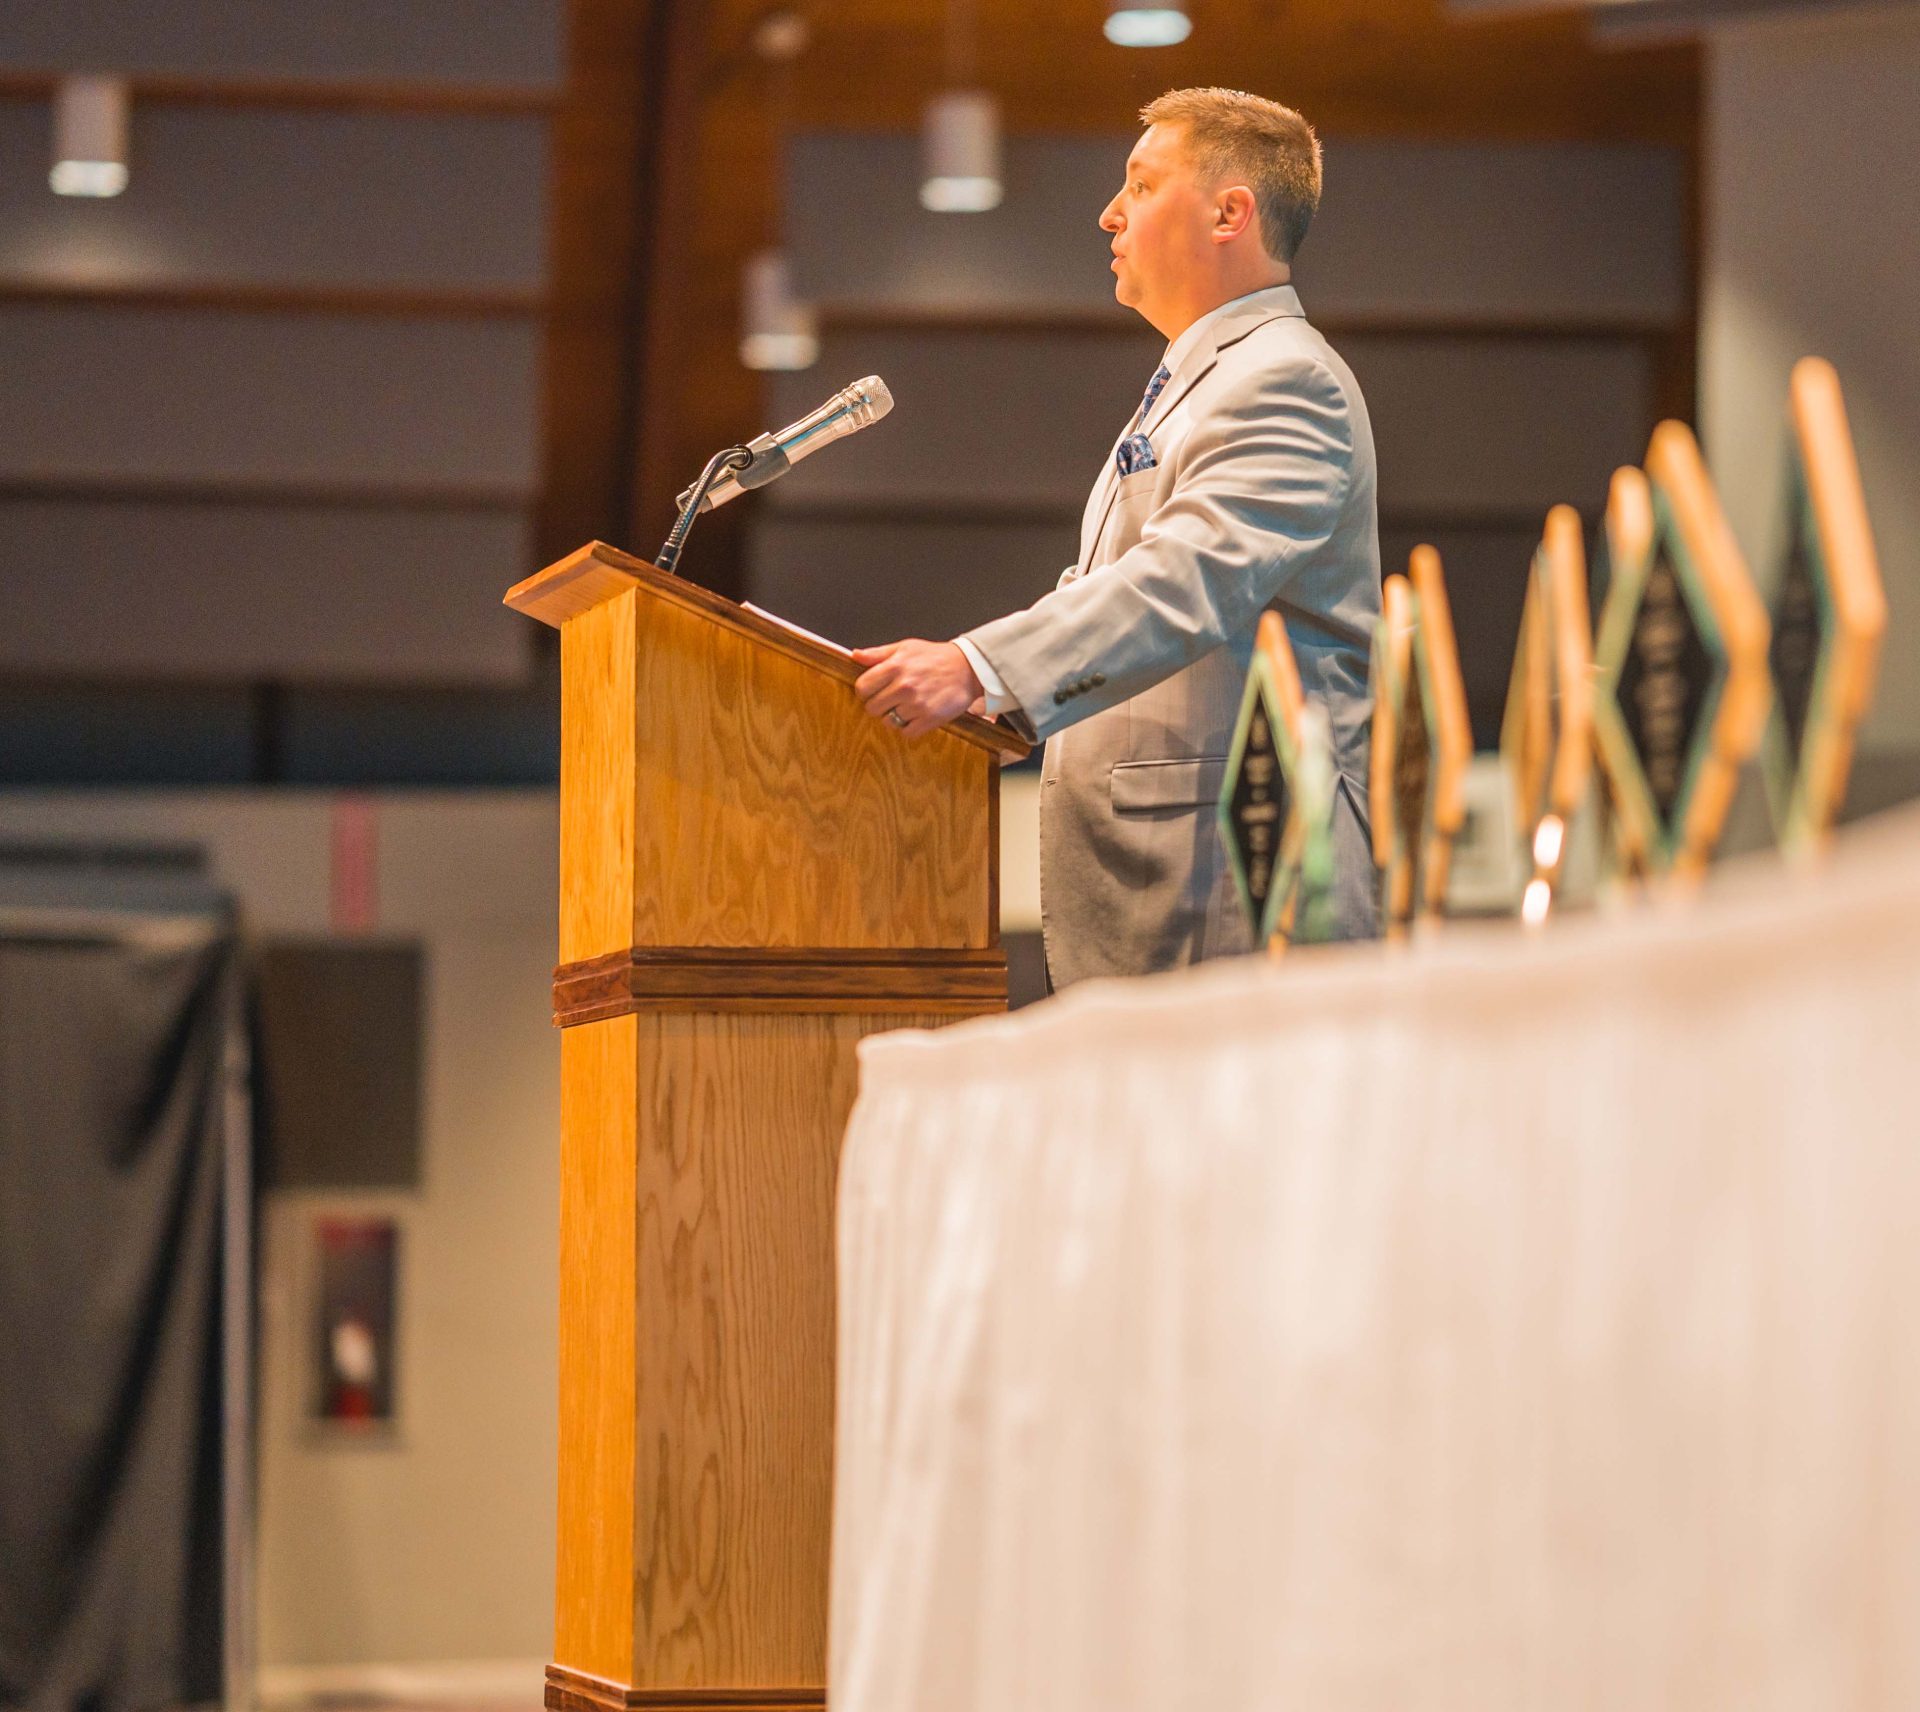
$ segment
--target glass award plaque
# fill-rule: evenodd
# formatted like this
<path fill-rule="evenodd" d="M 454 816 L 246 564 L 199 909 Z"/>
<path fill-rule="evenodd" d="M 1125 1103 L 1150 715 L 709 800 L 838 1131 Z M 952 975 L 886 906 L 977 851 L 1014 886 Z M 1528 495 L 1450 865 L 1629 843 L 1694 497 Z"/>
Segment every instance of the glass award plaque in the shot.
<path fill-rule="evenodd" d="M 1233 737 L 1218 810 L 1218 824 L 1236 887 L 1257 941 L 1271 944 L 1289 925 L 1299 858 L 1300 827 L 1297 822 L 1295 780 L 1304 699 L 1296 663 L 1280 616 L 1269 611 L 1261 620 Z"/>
<path fill-rule="evenodd" d="M 1806 855 L 1823 845 L 1843 804 L 1856 731 L 1872 697 L 1887 606 L 1838 375 L 1823 359 L 1805 358 L 1791 376 L 1785 501 L 1768 658 L 1776 695 L 1763 746 L 1764 770 L 1776 834 L 1784 851 Z"/>
<path fill-rule="evenodd" d="M 1286 941 L 1296 944 L 1322 943 L 1331 937 L 1335 878 L 1332 821 L 1337 781 L 1329 723 L 1323 707 L 1309 702 L 1300 713 L 1292 789 L 1292 810 L 1283 846 L 1295 876 L 1293 896 L 1279 929 Z"/>
<path fill-rule="evenodd" d="M 1418 870 L 1414 907 L 1416 916 L 1444 914 L 1453 843 L 1466 822 L 1466 780 L 1474 747 L 1466 693 L 1440 556 L 1435 548 L 1423 544 L 1412 549 L 1409 566 L 1414 618 L 1410 652 L 1428 756 L 1425 781 L 1424 820 L 1418 843 Z"/>
<path fill-rule="evenodd" d="M 1633 479 L 1616 477 L 1609 508 L 1610 581 L 1596 651 L 1596 730 L 1618 818 L 1620 848 L 1641 871 L 1696 875 L 1703 871 L 1724 825 L 1740 770 L 1754 756 L 1768 711 L 1768 619 L 1705 469 L 1692 433 L 1684 424 L 1669 420 L 1654 430 L 1646 467 L 1644 520 Z"/>

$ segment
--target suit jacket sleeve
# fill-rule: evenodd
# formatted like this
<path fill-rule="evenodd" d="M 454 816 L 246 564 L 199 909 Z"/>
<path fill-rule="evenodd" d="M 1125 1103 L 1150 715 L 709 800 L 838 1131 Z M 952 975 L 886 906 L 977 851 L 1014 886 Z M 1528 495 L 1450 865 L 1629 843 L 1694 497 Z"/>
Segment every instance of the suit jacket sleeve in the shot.
<path fill-rule="evenodd" d="M 1352 480 L 1352 433 L 1345 393 L 1330 370 L 1308 359 L 1258 370 L 1234 380 L 1178 446 L 1171 491 L 1146 522 L 1138 542 L 1103 568 L 1062 584 L 1028 608 L 967 632 L 1015 697 L 1035 736 L 1039 738 L 1144 691 L 1253 625 L 1261 610 L 1284 592 L 1336 529 Z"/>

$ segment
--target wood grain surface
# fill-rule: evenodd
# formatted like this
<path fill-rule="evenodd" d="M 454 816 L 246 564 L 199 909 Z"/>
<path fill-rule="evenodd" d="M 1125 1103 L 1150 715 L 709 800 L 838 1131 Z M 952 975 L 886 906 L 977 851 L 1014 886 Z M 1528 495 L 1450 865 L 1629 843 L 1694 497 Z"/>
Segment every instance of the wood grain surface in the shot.
<path fill-rule="evenodd" d="M 1377 620 L 1372 656 L 1373 713 L 1371 723 L 1370 792 L 1372 852 L 1379 875 L 1383 934 L 1390 940 L 1404 940 L 1414 910 L 1416 869 L 1422 835 L 1430 757 L 1412 655 L 1415 604 L 1409 579 L 1397 573 L 1383 579 L 1381 617 Z"/>
<path fill-rule="evenodd" d="M 1409 577 L 1417 601 L 1413 652 L 1421 680 L 1432 746 L 1432 760 L 1427 787 L 1430 801 L 1428 842 L 1420 863 L 1421 908 L 1437 915 L 1444 910 L 1453 841 L 1465 822 L 1465 779 L 1472 759 L 1473 745 L 1464 681 L 1441 561 L 1436 549 L 1422 543 L 1410 554 Z"/>
<path fill-rule="evenodd" d="M 1278 612 L 1268 611 L 1262 614 L 1256 633 L 1256 648 L 1267 658 L 1290 745 L 1297 752 L 1300 743 L 1301 717 L 1305 704 L 1305 696 L 1297 663 L 1283 619 Z"/>
<path fill-rule="evenodd" d="M 698 1689 L 649 1690 L 636 1689 L 551 1665 L 546 1671 L 545 1704 L 550 1712 L 815 1712 L 825 1704 L 825 1689 L 751 1690 Z"/>
<path fill-rule="evenodd" d="M 636 1164 L 636 1021 L 626 1017 L 568 1030 L 562 1037 L 558 1546 L 555 1654 L 559 1664 L 606 1679 L 630 1681 L 634 1657 L 634 1553 L 636 1248 L 633 1203 Z"/>
<path fill-rule="evenodd" d="M 562 632 L 562 746 L 560 776 L 561 879 L 559 953 L 561 962 L 574 962 L 624 948 L 630 943 L 635 871 L 634 801 L 635 735 L 633 716 L 637 588 L 627 587 L 568 619 Z"/>
<path fill-rule="evenodd" d="M 1554 743 L 1545 801 L 1549 811 L 1569 821 L 1584 799 L 1590 782 L 1593 750 L 1592 715 L 1593 648 L 1583 523 L 1575 508 L 1562 504 L 1550 509 L 1542 538 L 1538 572 L 1548 599 L 1554 715 Z M 1557 877 L 1559 861 L 1551 864 Z"/>
<path fill-rule="evenodd" d="M 912 741 L 858 707 L 849 660 L 721 598 L 596 544 L 514 589 L 509 604 L 562 630 L 561 929 L 555 999 L 563 1034 L 561 1469 L 556 1647 L 546 1698 L 561 1712 L 617 1707 L 819 1707 L 824 1686 L 833 1421 L 834 1193 L 839 1140 L 856 1091 L 855 1045 L 864 1034 L 1004 1009 L 1006 969 L 997 926 L 998 766 L 1022 745 L 978 721 Z"/>
<path fill-rule="evenodd" d="M 504 605 L 555 628 L 564 628 L 567 622 L 622 594 L 642 585 L 632 572 L 596 554 L 596 543 L 576 550 L 511 587 L 503 598 Z"/>
<path fill-rule="evenodd" d="M 996 757 L 964 737 L 940 730 L 916 741 L 862 712 L 845 680 L 684 605 L 662 598 L 641 607 L 636 681 L 635 888 L 630 939 L 634 945 L 917 947 L 991 945 L 998 931 L 991 914 L 991 794 L 999 788 Z"/>
<path fill-rule="evenodd" d="M 659 947 L 618 951 L 555 969 L 554 1022 L 561 1027 L 635 1011 L 680 1010 L 791 1012 L 930 1012 L 946 1015 L 974 1015 L 1004 1009 L 1007 996 L 1006 959 L 1000 948 L 857 951 L 826 949 Z"/>
<path fill-rule="evenodd" d="M 851 686 L 862 670 L 842 651 L 757 611 L 600 541 L 593 541 L 517 584 L 502 598 L 504 604 L 556 627 L 598 601 L 635 584 L 674 606 L 699 614 Z M 1007 726 L 968 715 L 956 720 L 934 736 L 961 739 L 1015 759 L 1024 756 L 1030 747 Z"/>
<path fill-rule="evenodd" d="M 903 1018 L 666 1015 L 635 1018 L 637 1114 L 636 1533 L 634 1567 L 635 1687 L 818 1688 L 824 1679 L 834 1373 L 834 1195 L 839 1143 L 857 1089 L 853 1047 L 863 1034 L 899 1025 Z"/>

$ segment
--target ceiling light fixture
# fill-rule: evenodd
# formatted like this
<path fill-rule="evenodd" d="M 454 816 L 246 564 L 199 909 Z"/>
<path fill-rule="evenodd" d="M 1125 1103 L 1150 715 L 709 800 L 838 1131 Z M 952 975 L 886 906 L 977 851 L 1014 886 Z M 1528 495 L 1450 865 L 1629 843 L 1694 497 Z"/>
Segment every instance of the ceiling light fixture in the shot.
<path fill-rule="evenodd" d="M 997 207 L 1002 199 L 1000 121 L 995 97 L 976 85 L 977 0 L 947 0 L 945 15 L 945 89 L 927 104 L 924 121 L 921 204 L 932 212 L 983 212 Z"/>
<path fill-rule="evenodd" d="M 1152 47 L 1173 45 L 1186 39 L 1193 27 L 1181 0 L 1172 0 L 1168 4 L 1143 5 L 1134 0 L 1109 0 L 1108 14 L 1104 26 L 1104 33 L 1108 41 L 1123 47 Z"/>
<path fill-rule="evenodd" d="M 988 92 L 977 90 L 948 90 L 930 101 L 926 110 L 924 138 L 924 175 L 919 197 L 923 207 L 936 212 L 980 212 L 997 208 L 1003 197 L 998 105 Z"/>
<path fill-rule="evenodd" d="M 120 194 L 128 184 L 127 149 L 129 97 L 127 82 L 122 78 L 88 75 L 64 78 L 57 86 L 54 103 L 54 162 L 48 178 L 53 192 L 66 196 L 110 197 Z"/>
<path fill-rule="evenodd" d="M 816 316 L 812 306 L 797 299 L 792 291 L 789 264 L 784 251 L 763 250 L 750 257 L 744 267 L 742 330 L 739 348 L 740 361 L 749 369 L 765 371 L 799 371 L 810 367 L 818 360 L 820 347 Z"/>
<path fill-rule="evenodd" d="M 787 7 L 778 7 L 763 14 L 752 27 L 749 39 L 753 52 L 762 60 L 771 64 L 783 64 L 794 61 L 811 43 L 811 27 L 804 14 Z"/>

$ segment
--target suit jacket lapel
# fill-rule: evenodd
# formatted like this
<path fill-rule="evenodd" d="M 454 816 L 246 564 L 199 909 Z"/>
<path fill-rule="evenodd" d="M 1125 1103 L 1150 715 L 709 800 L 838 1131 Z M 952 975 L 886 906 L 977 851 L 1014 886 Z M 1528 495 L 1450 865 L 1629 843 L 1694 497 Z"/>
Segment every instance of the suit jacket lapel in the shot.
<path fill-rule="evenodd" d="M 1269 321 L 1284 317 L 1300 317 L 1304 313 L 1291 286 L 1283 286 L 1253 294 L 1222 313 L 1183 361 L 1155 404 L 1153 417 L 1163 423 L 1180 401 L 1215 367 L 1221 352 Z M 1116 440 L 1090 509 L 1098 507 L 1098 518 L 1090 534 L 1083 534 L 1082 565 L 1096 552 L 1118 494 L 1117 459 L 1119 446 L 1132 430 L 1130 425 Z"/>
<path fill-rule="evenodd" d="M 1083 515 L 1079 559 L 1083 569 L 1096 545 L 1118 482 L 1117 460 L 1120 447 L 1130 431 L 1130 426 L 1117 437 L 1107 456 L 1102 474 L 1091 493 Z"/>

